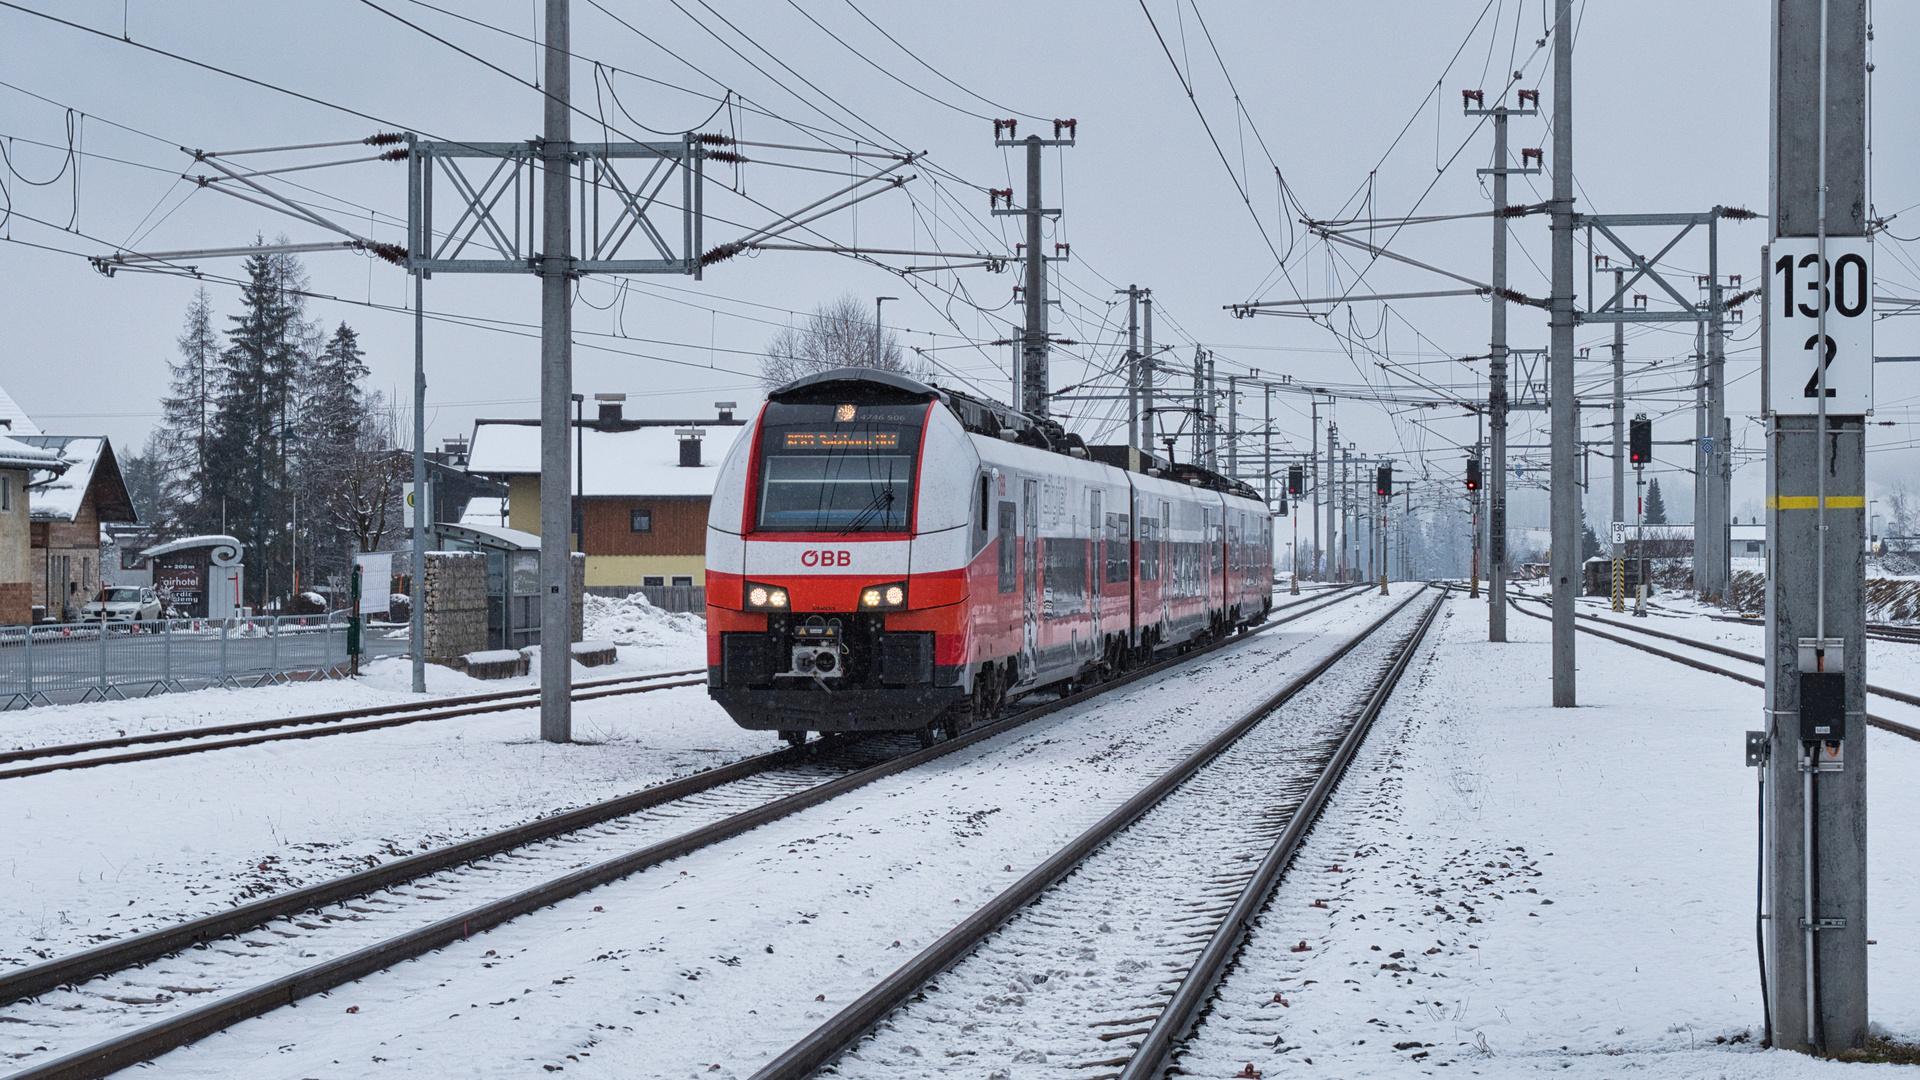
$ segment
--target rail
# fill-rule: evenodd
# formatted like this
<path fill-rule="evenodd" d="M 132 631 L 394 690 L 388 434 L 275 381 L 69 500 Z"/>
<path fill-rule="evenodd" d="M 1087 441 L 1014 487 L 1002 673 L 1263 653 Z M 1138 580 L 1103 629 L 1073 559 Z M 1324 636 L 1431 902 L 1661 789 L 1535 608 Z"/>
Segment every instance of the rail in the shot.
<path fill-rule="evenodd" d="M 239 1022 L 425 954 L 564 899 L 738 835 L 1005 732 L 1118 687 L 1165 672 L 1246 638 L 1237 634 L 978 727 L 962 735 L 847 774 L 435 922 L 412 931 L 14 1073 L 7 1080 L 91 1080 L 196 1041 Z M 199 943 L 252 930 L 272 920 L 361 895 L 765 772 L 784 762 L 802 760 L 812 745 L 785 749 L 328 882 L 39 964 L 0 978 L 0 1001 L 10 1001 L 156 959 Z M 1368 587 L 1356 585 L 1278 607 L 1252 634 L 1272 629 L 1368 593 Z"/>

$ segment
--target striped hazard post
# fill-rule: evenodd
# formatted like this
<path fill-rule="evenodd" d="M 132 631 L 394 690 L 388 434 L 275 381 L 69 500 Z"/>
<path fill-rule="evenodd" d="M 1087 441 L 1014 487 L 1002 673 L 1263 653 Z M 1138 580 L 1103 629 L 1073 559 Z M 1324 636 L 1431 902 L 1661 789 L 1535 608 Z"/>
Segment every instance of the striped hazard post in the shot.
<path fill-rule="evenodd" d="M 1624 522 L 1613 522 L 1611 529 L 1612 580 L 1611 597 L 1611 610 L 1617 614 L 1625 611 L 1624 598 Z"/>

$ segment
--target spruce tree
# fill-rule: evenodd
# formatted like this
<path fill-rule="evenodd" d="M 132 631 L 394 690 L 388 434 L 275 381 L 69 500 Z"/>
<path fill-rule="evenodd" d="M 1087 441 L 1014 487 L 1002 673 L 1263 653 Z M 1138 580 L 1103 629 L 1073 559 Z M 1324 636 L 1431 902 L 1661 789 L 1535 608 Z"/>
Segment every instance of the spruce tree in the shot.
<path fill-rule="evenodd" d="M 330 573 L 345 572 L 346 553 L 354 544 L 354 532 L 345 525 L 341 502 L 353 487 L 345 475 L 355 467 L 356 453 L 370 427 L 369 400 L 363 385 L 368 372 L 354 329 L 341 323 L 313 361 L 302 366 L 297 380 L 300 439 L 294 443 L 295 481 L 293 490 L 299 499 L 300 564 L 312 571 L 301 575 L 307 581 L 321 581 Z"/>
<path fill-rule="evenodd" d="M 289 256 L 260 253 L 246 259 L 247 282 L 242 288 L 242 314 L 230 317 L 227 348 L 220 354 L 220 388 L 208 441 L 209 515 L 224 517 L 227 530 L 245 545 L 247 601 L 258 606 L 291 584 L 287 571 L 291 552 L 283 530 L 289 514 L 289 437 L 297 420 L 294 378 L 313 333 L 301 317 L 303 307 L 291 291 L 305 285 L 298 261 Z"/>
<path fill-rule="evenodd" d="M 1668 525 L 1667 512 L 1657 478 L 1649 481 L 1644 513 L 1644 523 L 1648 525 Z"/>
<path fill-rule="evenodd" d="M 212 304 L 206 288 L 200 288 L 189 303 L 181 334 L 176 341 L 179 360 L 168 362 L 170 381 L 168 395 L 162 399 L 162 419 L 146 449 L 155 480 L 150 521 L 165 538 L 212 530 L 218 519 L 208 514 L 208 454 L 222 373 L 219 342 L 212 322 Z"/>

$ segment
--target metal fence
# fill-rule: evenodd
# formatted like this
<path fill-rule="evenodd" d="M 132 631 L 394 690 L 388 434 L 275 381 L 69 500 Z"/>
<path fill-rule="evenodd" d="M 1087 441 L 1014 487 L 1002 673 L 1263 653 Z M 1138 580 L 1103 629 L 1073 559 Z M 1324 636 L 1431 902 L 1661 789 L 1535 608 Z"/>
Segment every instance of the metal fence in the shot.
<path fill-rule="evenodd" d="M 704 615 L 706 606 L 705 586 L 643 586 L 589 586 L 584 590 L 587 594 L 617 599 L 621 599 L 635 593 L 643 594 L 653 606 L 672 613 L 692 613 Z"/>
<path fill-rule="evenodd" d="M 137 696 L 215 686 L 253 686 L 341 672 L 347 664 L 347 616 L 343 611 L 325 615 L 238 618 L 230 620 L 170 619 L 134 622 L 92 622 L 0 627 L 0 710 L 40 705 Z M 367 658 L 395 653 L 395 642 L 378 626 L 366 634 Z"/>

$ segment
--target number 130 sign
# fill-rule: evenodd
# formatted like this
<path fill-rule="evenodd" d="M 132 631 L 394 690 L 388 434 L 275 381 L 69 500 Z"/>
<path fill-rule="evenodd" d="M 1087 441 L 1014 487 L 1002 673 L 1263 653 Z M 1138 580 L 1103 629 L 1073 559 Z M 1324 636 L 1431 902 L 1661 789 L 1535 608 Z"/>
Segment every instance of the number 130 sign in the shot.
<path fill-rule="evenodd" d="M 1873 409 L 1873 296 L 1872 243 L 1864 237 L 1827 237 L 1826 260 L 1823 268 L 1814 237 L 1775 238 L 1766 250 L 1768 273 L 1764 290 L 1767 351 L 1766 409 L 1776 414 L 1809 415 L 1819 412 L 1819 364 L 1825 364 L 1826 412 L 1837 415 L 1867 414 Z M 1825 309 L 1824 338 L 1819 319 Z"/>

